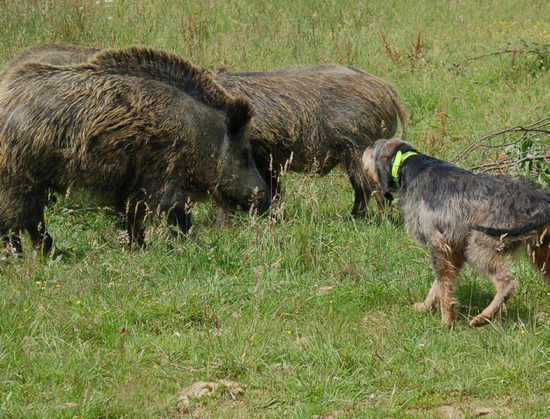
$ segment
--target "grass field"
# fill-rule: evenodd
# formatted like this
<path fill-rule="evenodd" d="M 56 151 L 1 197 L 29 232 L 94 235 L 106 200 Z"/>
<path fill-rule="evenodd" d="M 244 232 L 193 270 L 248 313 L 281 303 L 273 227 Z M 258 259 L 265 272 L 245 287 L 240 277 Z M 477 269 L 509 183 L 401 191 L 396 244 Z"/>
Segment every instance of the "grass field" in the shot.
<path fill-rule="evenodd" d="M 25 242 L 26 257 L 0 261 L 0 417 L 144 417 L 190 415 L 197 417 L 464 417 L 477 416 L 550 417 L 550 292 L 523 255 L 511 265 L 521 288 L 492 326 L 472 330 L 466 323 L 490 301 L 494 292 L 492 285 L 466 268 L 458 293 L 460 302 L 458 326 L 451 331 L 441 326 L 439 313 L 421 315 L 411 308 L 427 294 L 432 278 L 428 254 L 408 237 L 400 224 L 376 216 L 366 221 L 351 220 L 352 190 L 345 175 L 337 170 L 325 177 L 286 174 L 283 221 L 241 215 L 233 227 L 217 228 L 211 203 L 197 205 L 192 236 L 182 241 L 172 238 L 164 225 L 150 227 L 148 248 L 130 252 L 120 240 L 121 227 L 115 214 L 94 200 L 76 194 L 62 198 L 47 211 L 47 223 L 63 257 L 43 259 Z M 464 0 L 435 1 L 267 0 L 138 1 L 118 0 L 0 0 L 0 65 L 24 47 L 41 42 L 62 42 L 114 48 L 138 44 L 169 50 L 210 69 L 261 70 L 328 62 L 352 65 L 385 78 L 396 86 L 410 115 L 408 139 L 425 152 L 452 160 L 472 141 L 489 132 L 542 119 L 550 114 L 550 59 L 543 54 L 529 53 L 482 55 L 533 46 L 550 51 L 550 2 L 519 0 L 482 1 Z M 183 408 L 180 393 L 194 382 L 228 380 L 238 383 L 242 389 L 221 388 Z M 460 163 L 468 167 L 494 157 L 499 149 L 473 153 Z"/>

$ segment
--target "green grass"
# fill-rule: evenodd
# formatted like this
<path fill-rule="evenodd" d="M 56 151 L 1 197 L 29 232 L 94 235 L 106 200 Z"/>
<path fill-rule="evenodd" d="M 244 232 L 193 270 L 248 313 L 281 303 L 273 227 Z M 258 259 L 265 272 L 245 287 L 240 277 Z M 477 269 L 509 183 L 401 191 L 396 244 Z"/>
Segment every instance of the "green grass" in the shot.
<path fill-rule="evenodd" d="M 494 293 L 492 285 L 467 268 L 457 294 L 461 303 L 458 326 L 452 332 L 440 325 L 439 314 L 416 314 L 411 305 L 425 296 L 432 280 L 429 257 L 399 226 L 386 220 L 355 221 L 349 218 L 353 192 L 342 172 L 336 171 L 324 178 L 287 174 L 284 219 L 278 222 L 242 215 L 233 227 L 217 228 L 213 207 L 207 202 L 196 207 L 193 234 L 182 242 L 172 238 L 163 225 L 150 227 L 148 248 L 130 253 L 119 238 L 121 227 L 116 215 L 91 199 L 61 198 L 47 213 L 47 223 L 63 257 L 44 260 L 25 242 L 25 258 L 0 261 L 0 417 L 123 417 L 176 416 L 179 394 L 193 382 L 231 379 L 246 387 L 243 395 L 234 399 L 224 390 L 192 403 L 189 413 L 198 417 L 440 417 L 449 405 L 471 416 L 481 407 L 492 409 L 493 416 L 550 417 L 550 289 L 542 282 L 523 255 L 511 265 L 522 287 L 493 326 L 477 329 L 467 328 L 467 321 L 486 305 Z M 425 151 L 449 160 L 483 133 L 547 117 L 550 111 L 550 71 L 534 56 L 504 54 L 467 61 L 471 57 L 527 42 L 550 43 L 550 2 L 525 0 L 479 1 L 277 1 L 77 1 L 0 0 L 0 64 L 24 47 L 40 42 L 66 42 L 112 48 L 140 44 L 170 50 L 208 68 L 270 69 L 326 62 L 350 64 L 386 78 L 396 86 L 410 115 L 409 140 Z M 496 153 L 483 156 L 474 153 L 462 164 L 471 165 Z M 414 48 L 420 33 L 420 48 Z"/>

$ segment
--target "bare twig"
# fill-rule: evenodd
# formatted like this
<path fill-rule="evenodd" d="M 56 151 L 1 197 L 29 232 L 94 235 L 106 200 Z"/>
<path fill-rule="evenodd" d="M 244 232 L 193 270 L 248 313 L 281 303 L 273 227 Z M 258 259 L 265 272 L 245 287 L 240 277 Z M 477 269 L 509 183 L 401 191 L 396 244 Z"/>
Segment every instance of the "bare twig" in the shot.
<path fill-rule="evenodd" d="M 495 56 L 508 54 L 512 54 L 513 56 L 512 60 L 515 60 L 516 55 L 527 54 L 536 55 L 540 57 L 546 56 L 550 54 L 550 45 L 545 43 L 541 43 L 532 41 L 523 40 L 519 43 L 523 46 L 517 47 L 510 46 L 501 50 L 491 52 L 482 54 L 467 58 L 462 62 L 462 64 L 481 59 Z"/>
<path fill-rule="evenodd" d="M 526 49 L 515 48 L 511 48 L 513 49 L 506 49 L 493 52 L 489 53 L 481 54 L 476 56 L 470 57 L 465 59 L 464 62 L 469 62 L 488 57 L 500 55 L 509 54 L 526 53 L 530 51 Z"/>
<path fill-rule="evenodd" d="M 493 148 L 495 146 L 490 146 L 483 144 L 496 137 L 504 134 L 521 132 L 526 133 L 541 133 L 550 135 L 550 118 L 549 116 L 536 122 L 525 126 L 520 125 L 513 127 L 493 132 L 478 139 L 452 158 L 451 161 L 456 163 L 465 159 L 471 152 L 479 147 Z M 502 148 L 502 145 L 498 146 Z M 547 126 L 549 129 L 546 129 Z"/>
<path fill-rule="evenodd" d="M 546 162 L 550 163 L 550 152 L 543 155 L 538 155 L 517 159 L 516 160 L 510 159 L 504 159 L 498 162 L 490 163 L 486 163 L 475 166 L 470 169 L 484 173 L 499 168 L 504 167 L 508 169 L 512 167 L 516 166 L 526 161 L 538 161 L 542 160 Z"/>

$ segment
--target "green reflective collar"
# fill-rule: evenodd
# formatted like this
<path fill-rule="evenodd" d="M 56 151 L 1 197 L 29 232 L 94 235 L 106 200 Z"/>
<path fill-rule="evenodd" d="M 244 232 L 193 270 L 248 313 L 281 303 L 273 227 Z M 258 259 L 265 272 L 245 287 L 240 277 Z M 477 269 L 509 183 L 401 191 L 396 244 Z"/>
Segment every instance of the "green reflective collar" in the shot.
<path fill-rule="evenodd" d="M 399 172 L 401 167 L 405 160 L 414 155 L 417 155 L 418 153 L 414 151 L 410 151 L 403 153 L 399 150 L 394 157 L 394 161 L 392 167 L 392 175 L 395 185 L 399 190 Z"/>

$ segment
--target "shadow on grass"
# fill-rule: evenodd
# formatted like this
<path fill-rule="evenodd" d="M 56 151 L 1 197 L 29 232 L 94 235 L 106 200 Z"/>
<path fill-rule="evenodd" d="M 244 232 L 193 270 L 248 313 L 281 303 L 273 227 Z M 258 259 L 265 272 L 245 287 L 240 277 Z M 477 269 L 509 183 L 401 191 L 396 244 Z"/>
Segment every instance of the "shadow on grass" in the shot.
<path fill-rule="evenodd" d="M 496 291 L 489 282 L 487 286 L 481 286 L 477 282 L 468 281 L 461 285 L 457 290 L 456 297 L 460 304 L 457 310 L 458 318 L 466 319 L 468 322 L 480 313 L 489 305 L 496 293 Z M 522 319 L 526 319 L 526 322 L 530 322 L 533 314 L 532 308 L 525 304 L 524 300 L 513 295 L 506 305 L 496 314 L 495 319 L 505 322 L 516 322 L 518 318 Z"/>

